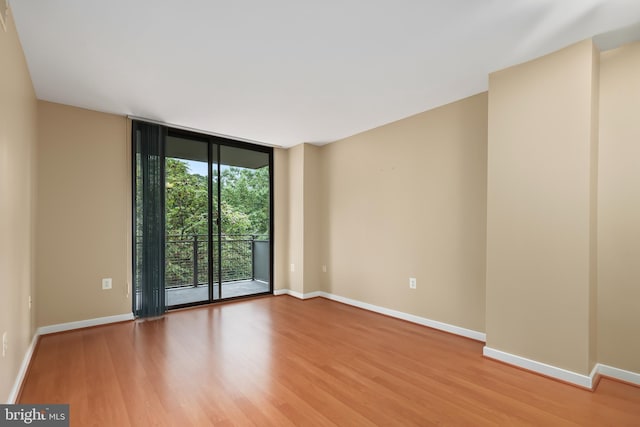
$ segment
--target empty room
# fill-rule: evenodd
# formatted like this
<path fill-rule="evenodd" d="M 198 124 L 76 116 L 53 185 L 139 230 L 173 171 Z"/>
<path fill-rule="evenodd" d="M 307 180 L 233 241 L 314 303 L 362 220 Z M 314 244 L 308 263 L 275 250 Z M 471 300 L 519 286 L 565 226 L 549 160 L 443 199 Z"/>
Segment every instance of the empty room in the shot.
<path fill-rule="evenodd" d="M 640 426 L 640 2 L 634 0 L 354 1 L 307 2 L 120 0 L 108 2 L 59 0 L 0 0 L 0 404 L 0 425 L 145 426 L 255 425 L 259 426 L 450 425 Z"/>

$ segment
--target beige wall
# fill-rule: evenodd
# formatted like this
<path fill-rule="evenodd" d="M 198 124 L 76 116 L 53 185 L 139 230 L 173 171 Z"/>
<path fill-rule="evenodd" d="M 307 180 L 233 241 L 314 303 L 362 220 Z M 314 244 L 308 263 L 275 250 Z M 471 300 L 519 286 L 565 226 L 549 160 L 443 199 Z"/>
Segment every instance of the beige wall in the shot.
<path fill-rule="evenodd" d="M 592 286 L 596 283 L 592 277 L 591 253 L 595 238 L 593 232 L 593 178 L 592 145 L 598 142 L 592 134 L 592 111 L 594 91 L 594 51 L 591 41 L 586 41 L 530 62 L 491 74 L 489 80 L 489 146 L 488 153 L 486 333 L 489 347 L 587 375 L 593 366 L 590 356 L 594 334 L 590 327 Z"/>
<path fill-rule="evenodd" d="M 589 340 L 589 353 L 588 366 L 593 367 L 598 362 L 597 331 L 597 312 L 598 256 L 598 166 L 599 134 L 599 102 L 600 70 L 600 53 L 596 45 L 592 43 L 591 84 L 590 147 L 590 176 L 589 189 L 590 193 L 589 218 L 589 314 L 588 322 Z"/>
<path fill-rule="evenodd" d="M 288 243 L 287 247 L 288 257 L 287 268 L 289 289 L 298 292 L 304 292 L 304 202 L 304 144 L 301 144 L 288 150 L 289 154 L 288 159 L 289 174 L 288 191 L 289 198 L 288 231 Z"/>
<path fill-rule="evenodd" d="M 304 144 L 274 153 L 275 288 L 307 293 L 320 290 L 487 333 L 488 346 L 586 374 L 596 360 L 640 373 L 640 289 L 640 225 L 640 147 L 640 126 L 636 117 L 640 107 L 640 43 L 599 55 L 588 41 L 526 64 L 490 75 L 490 99 L 484 93 L 321 147 Z M 130 263 L 130 199 L 129 130 L 126 118 L 35 100 L 30 78 L 11 18 L 8 33 L 0 32 L 0 198 L 0 329 L 9 333 L 9 353 L 0 365 L 0 396 L 8 396 L 35 327 L 131 312 L 131 300 L 127 293 Z M 112 276 L 114 289 L 102 292 L 99 280 Z M 417 290 L 408 288 L 408 277 L 417 277 Z M 34 310 L 28 311 L 28 296 L 34 296 Z"/>
<path fill-rule="evenodd" d="M 600 363 L 640 373 L 640 121 L 640 42 L 602 53 L 601 63 L 600 102 L 599 200 L 598 321 L 598 357 Z"/>
<path fill-rule="evenodd" d="M 289 289 L 289 255 L 288 251 L 289 227 L 289 151 L 285 149 L 281 149 L 275 148 L 273 156 L 274 169 L 273 172 L 274 223 L 274 282 L 273 286 L 274 290 L 285 289 Z"/>
<path fill-rule="evenodd" d="M 286 288 L 301 293 L 307 293 L 320 290 L 319 242 L 321 230 L 319 225 L 320 217 L 318 197 L 318 169 L 320 153 L 320 147 L 308 144 L 300 144 L 287 150 L 288 156 L 288 185 L 286 189 L 288 193 L 288 223 L 286 227 L 286 247 L 282 246 L 280 254 L 286 253 L 287 261 L 288 286 L 282 286 L 278 285 L 277 289 Z M 274 190 L 277 195 L 279 190 L 277 184 Z"/>
<path fill-rule="evenodd" d="M 131 263 L 130 182 L 129 122 L 123 117 L 40 101 L 39 105 L 39 164 L 38 255 L 37 282 L 41 304 L 37 306 L 38 326 L 48 325 L 127 313 L 131 313 L 131 296 L 127 294 Z M 287 288 L 290 283 L 302 283 L 302 258 L 299 263 L 299 280 L 289 280 L 288 255 L 290 194 L 302 196 L 302 186 L 296 188 L 297 181 L 289 181 L 289 154 L 287 150 L 275 150 L 274 201 L 276 237 L 274 263 L 274 289 Z M 102 277 L 112 277 L 114 289 L 107 291 L 101 290 Z M 290 235 L 294 240 L 300 237 L 300 233 Z M 294 212 L 290 217 L 303 219 Z M 299 206 L 293 198 L 291 206 Z"/>
<path fill-rule="evenodd" d="M 323 203 L 322 257 L 326 259 L 328 269 L 323 289 L 334 294 L 479 331 L 484 330 L 487 121 L 487 94 L 483 93 L 322 147 L 321 178 L 320 184 Z M 409 290 L 409 277 L 417 277 L 417 290 Z"/>
<path fill-rule="evenodd" d="M 39 196 L 37 214 L 37 324 L 41 326 L 121 314 L 131 313 L 131 298 L 127 291 L 127 267 L 130 262 L 128 244 L 130 208 L 130 169 L 128 158 L 129 149 L 126 118 L 122 117 L 40 101 L 38 105 L 38 188 Z M 113 278 L 113 290 L 101 290 L 101 278 Z"/>
<path fill-rule="evenodd" d="M 34 274 L 35 199 L 36 163 L 35 155 L 37 135 L 36 128 L 37 103 L 29 74 L 11 14 L 9 13 L 6 33 L 0 28 L 0 227 L 0 338 L 5 331 L 8 339 L 8 349 L 5 358 L 0 358 L 0 402 L 4 403 L 8 398 L 35 329 L 35 314 L 28 306 L 29 296 L 36 297 Z"/>
<path fill-rule="evenodd" d="M 323 233 L 321 226 L 320 180 L 320 156 L 321 148 L 317 146 L 309 144 L 304 144 L 304 292 L 307 293 L 321 290 L 321 276 L 322 272 L 321 268 L 323 261 L 321 261 L 321 240 Z"/>

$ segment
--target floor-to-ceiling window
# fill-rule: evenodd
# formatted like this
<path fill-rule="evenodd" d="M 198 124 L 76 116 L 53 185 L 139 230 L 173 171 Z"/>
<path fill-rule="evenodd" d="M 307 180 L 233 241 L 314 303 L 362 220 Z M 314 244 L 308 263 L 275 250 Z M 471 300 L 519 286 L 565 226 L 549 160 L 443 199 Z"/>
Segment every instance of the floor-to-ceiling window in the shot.
<path fill-rule="evenodd" d="M 272 149 L 217 137 L 134 121 L 132 134 L 134 146 L 134 283 L 134 311 L 142 316 L 146 304 L 163 304 L 166 309 L 272 292 Z M 150 141 L 157 152 L 148 153 Z M 151 164 L 156 170 L 147 170 Z"/>

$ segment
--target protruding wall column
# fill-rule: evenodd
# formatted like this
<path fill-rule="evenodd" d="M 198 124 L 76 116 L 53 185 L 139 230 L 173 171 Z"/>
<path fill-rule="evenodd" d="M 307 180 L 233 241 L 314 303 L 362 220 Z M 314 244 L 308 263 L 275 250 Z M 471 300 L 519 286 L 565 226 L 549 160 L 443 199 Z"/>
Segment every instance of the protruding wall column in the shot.
<path fill-rule="evenodd" d="M 486 319 L 487 347 L 485 354 L 498 357 L 505 354 L 546 364 L 578 374 L 590 386 L 587 377 L 595 364 L 596 250 L 598 80 L 599 54 L 591 41 L 585 41 L 538 59 L 491 74 L 489 84 Z"/>

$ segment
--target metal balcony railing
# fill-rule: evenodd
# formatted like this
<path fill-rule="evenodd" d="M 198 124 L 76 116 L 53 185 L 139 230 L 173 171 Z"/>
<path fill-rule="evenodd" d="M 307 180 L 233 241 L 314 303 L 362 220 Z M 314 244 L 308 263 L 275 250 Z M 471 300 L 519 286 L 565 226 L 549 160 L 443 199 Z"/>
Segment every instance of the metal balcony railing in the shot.
<path fill-rule="evenodd" d="M 165 242 L 165 285 L 167 289 L 189 286 L 207 285 L 209 278 L 208 235 L 168 235 Z M 265 274 L 265 268 L 268 272 L 268 237 L 261 235 L 222 235 L 221 243 L 222 255 L 221 259 L 222 269 L 222 282 L 246 280 L 259 280 L 268 281 L 268 274 Z M 218 283 L 218 241 L 217 235 L 212 244 L 213 256 L 213 282 Z M 137 242 L 139 248 L 141 243 Z"/>

